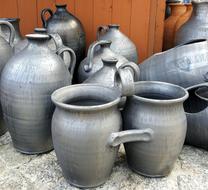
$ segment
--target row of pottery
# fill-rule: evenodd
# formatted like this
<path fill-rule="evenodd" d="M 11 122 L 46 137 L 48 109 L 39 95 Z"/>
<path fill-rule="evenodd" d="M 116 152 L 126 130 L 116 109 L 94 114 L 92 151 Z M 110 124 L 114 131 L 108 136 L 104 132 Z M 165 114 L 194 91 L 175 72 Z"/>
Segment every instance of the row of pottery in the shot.
<path fill-rule="evenodd" d="M 122 101 L 121 94 L 116 88 L 111 88 L 97 84 L 83 84 L 64 87 L 55 91 L 52 95 L 52 100 L 56 106 L 52 121 L 52 134 L 55 151 L 66 179 L 73 185 L 80 187 L 94 187 L 100 185 L 106 181 L 110 175 L 115 161 L 118 150 L 120 144 L 124 143 L 128 163 L 130 168 L 137 173 L 151 177 L 160 177 L 168 175 L 171 171 L 178 156 L 183 146 L 186 134 L 187 126 L 186 116 L 183 107 L 183 103 L 188 97 L 188 92 L 181 87 L 166 83 L 145 81 L 147 82 L 138 82 L 134 84 L 134 93 L 128 97 L 125 105 L 119 103 Z M 124 106 L 122 113 L 119 111 L 120 105 Z"/>

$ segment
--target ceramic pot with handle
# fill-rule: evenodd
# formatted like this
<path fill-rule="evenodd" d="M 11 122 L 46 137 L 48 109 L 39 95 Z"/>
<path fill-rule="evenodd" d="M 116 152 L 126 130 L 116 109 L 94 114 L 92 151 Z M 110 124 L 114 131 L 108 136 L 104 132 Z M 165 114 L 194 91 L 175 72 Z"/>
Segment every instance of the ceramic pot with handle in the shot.
<path fill-rule="evenodd" d="M 113 51 L 117 54 L 121 55 L 130 61 L 135 63 L 138 64 L 138 56 L 137 49 L 135 45 L 127 36 L 122 33 L 119 29 L 120 26 L 116 24 L 110 24 L 106 26 L 102 26 L 98 27 L 97 34 L 97 40 L 108 40 L 112 42 L 111 46 L 110 46 Z"/>
<path fill-rule="evenodd" d="M 86 42 L 84 29 L 82 23 L 75 16 L 68 12 L 67 7 L 67 5 L 63 4 L 65 5 L 56 5 L 56 10 L 53 14 L 53 12 L 51 9 L 47 8 L 42 10 L 41 14 L 41 18 L 43 23 L 43 27 L 47 28 L 47 32 L 50 34 L 58 33 L 61 37 L 65 46 L 69 47 L 73 49 L 77 57 L 77 63 L 80 63 L 82 59 L 84 59 L 85 54 Z M 45 16 L 46 12 L 50 14 L 50 16 L 46 21 Z"/>
<path fill-rule="evenodd" d="M 121 94 L 119 90 L 107 87 L 100 84 L 80 84 L 61 88 L 55 91 L 52 95 L 52 100 L 56 106 L 52 121 L 52 134 L 55 152 L 63 172 L 64 176 L 70 184 L 82 188 L 96 187 L 104 183 L 109 178 L 116 158 L 120 143 L 136 141 L 148 142 L 153 135 L 152 129 L 122 131 L 122 123 L 121 114 L 118 108 L 121 100 Z M 129 87 L 127 84 L 123 86 Z"/>
<path fill-rule="evenodd" d="M 6 28 L 7 26 L 9 33 L 9 38 L 8 40 L 9 42 L 6 41 L 4 37 L 0 36 L 0 76 L 1 74 L 3 69 L 6 64 L 11 57 L 12 57 L 13 53 L 14 40 L 15 34 L 15 30 L 11 23 L 10 23 L 6 21 L 0 21 L 0 26 L 4 28 Z M 4 134 L 7 130 L 6 126 L 3 120 L 2 108 L 0 105 L 0 136 Z"/>
<path fill-rule="evenodd" d="M 187 130 L 186 139 L 185 143 L 189 145 L 195 146 L 201 148 L 208 150 L 208 124 L 207 126 L 208 120 L 208 83 L 205 83 L 197 85 L 187 88 L 187 89 L 189 93 L 189 98 L 185 101 L 184 106 L 187 118 Z"/>
<path fill-rule="evenodd" d="M 149 81 L 135 82 L 135 95 L 127 97 L 127 101 L 123 113 L 123 125 L 124 132 L 130 130 L 143 130 L 150 129 L 155 132 L 150 141 L 148 137 L 143 139 L 148 141 L 140 143 L 136 142 L 124 143 L 128 165 L 134 171 L 139 174 L 150 177 L 160 177 L 167 176 L 171 171 L 177 158 L 182 150 L 186 134 L 187 126 L 187 121 L 183 106 L 183 102 L 188 98 L 188 92 L 180 86 L 174 85 L 168 83 Z"/>
<path fill-rule="evenodd" d="M 60 56 L 51 51 L 47 46 L 50 36 L 45 34 L 30 34 L 26 36 L 28 40 L 28 45 L 23 50 L 12 57 L 3 69 L 1 77 L 1 100 L 3 111 L 5 121 L 11 135 L 14 147 L 20 152 L 28 154 L 34 154 L 46 152 L 53 149 L 51 134 L 51 120 L 54 109 L 54 107 L 51 101 L 50 97 L 54 90 L 67 85 L 71 84 L 74 66 L 76 61 L 75 54 L 72 49 L 64 47 L 58 50 L 59 55 L 66 51 L 69 52 L 72 57 L 72 61 L 69 65 L 62 60 Z M 70 73 L 68 70 L 69 67 Z"/>
<path fill-rule="evenodd" d="M 93 42 L 89 47 L 87 56 L 80 64 L 78 71 L 78 79 L 79 83 L 81 83 L 87 79 L 103 67 L 103 65 L 102 58 L 109 57 L 113 57 L 117 59 L 118 61 L 116 65 L 117 68 L 123 64 L 129 62 L 126 58 L 120 55 L 113 52 L 110 47 L 112 42 L 104 40 L 100 40 L 100 41 Z"/>

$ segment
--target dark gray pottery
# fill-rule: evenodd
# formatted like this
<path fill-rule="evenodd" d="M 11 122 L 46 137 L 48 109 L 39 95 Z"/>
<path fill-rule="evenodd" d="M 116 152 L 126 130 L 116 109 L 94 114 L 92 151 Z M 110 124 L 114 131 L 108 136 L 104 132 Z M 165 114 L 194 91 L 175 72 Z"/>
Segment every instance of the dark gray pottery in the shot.
<path fill-rule="evenodd" d="M 121 99 L 121 95 L 119 91 L 108 87 L 96 84 L 82 84 L 78 85 L 73 85 L 56 90 L 52 95 L 52 100 L 56 106 L 52 121 L 52 133 L 54 148 L 65 178 L 69 181 L 69 183 L 75 186 L 83 188 L 95 187 L 104 183 L 110 176 L 117 154 L 119 146 L 122 142 L 143 141 L 147 141 L 151 139 L 153 133 L 152 129 L 124 131 L 126 132 L 119 132 L 122 127 L 122 121 L 120 111 L 118 110 L 118 106 Z"/>
<path fill-rule="evenodd" d="M 164 52 L 159 53 L 152 56 L 139 65 L 141 73 L 140 74 L 140 81 L 159 81 L 171 83 L 181 86 L 185 88 L 208 81 L 208 42 L 205 40 L 197 40 L 192 42 L 173 48 Z"/>
<path fill-rule="evenodd" d="M 102 40 L 99 41 L 93 42 L 89 47 L 87 56 L 80 64 L 78 72 L 78 79 L 79 83 L 81 83 L 87 79 L 103 67 L 103 65 L 102 58 L 109 57 L 114 57 L 119 60 L 116 66 L 118 67 L 125 63 L 129 62 L 126 58 L 120 55 L 113 52 L 110 47 L 111 43 L 110 41 Z"/>
<path fill-rule="evenodd" d="M 208 39 L 208 19 L 207 15 L 208 9 L 208 1 L 206 0 L 192 0 L 193 10 L 192 14 L 189 20 L 177 31 L 176 36 L 176 40 L 175 44 L 177 45 L 185 43 L 191 40 L 199 39 L 203 38 Z"/>
<path fill-rule="evenodd" d="M 71 78 L 74 66 L 66 64 L 64 62 L 58 55 L 54 53 L 48 48 L 47 43 L 50 39 L 50 35 L 40 34 L 32 34 L 28 35 L 27 34 L 28 44 L 26 48 L 12 57 L 3 69 L 1 77 L 1 100 L 3 111 L 5 121 L 11 135 L 14 147 L 20 152 L 28 154 L 33 154 L 46 152 L 53 149 L 51 134 L 51 120 L 54 108 L 50 97 L 53 91 L 61 87 L 71 84 Z M 61 54 L 67 50 L 74 57 L 76 56 L 71 49 L 66 47 L 59 49 L 58 54 Z M 68 72 L 68 67 L 71 67 L 71 73 Z M 70 63 L 75 64 L 76 60 L 75 60 Z"/>
<path fill-rule="evenodd" d="M 138 65 L 132 62 L 129 62 L 125 63 L 118 68 L 116 67 L 119 60 L 113 57 L 107 57 L 102 59 L 103 63 L 103 67 L 91 76 L 86 80 L 85 79 L 84 83 L 92 83 L 101 84 L 112 88 L 121 86 L 121 90 L 123 89 L 123 94 L 125 95 L 132 95 L 130 94 L 135 92 L 131 90 L 128 89 L 130 88 L 134 90 L 134 87 L 131 87 L 131 84 L 134 85 L 133 83 L 139 79 L 140 71 Z M 121 83 L 127 85 L 123 86 L 122 87 Z M 126 94 L 124 91 L 125 91 L 129 92 Z M 128 90 L 125 89 L 127 88 Z"/>
<path fill-rule="evenodd" d="M 6 41 L 4 37 L 0 36 L 0 76 L 2 72 L 2 71 L 8 60 L 12 57 L 13 53 L 13 46 L 15 34 L 15 30 L 13 26 L 9 22 L 5 21 L 0 21 L 0 24 L 1 28 L 7 27 L 10 32 L 9 38 L 9 42 Z M 2 108 L 0 105 L 0 136 L 4 134 L 7 130 L 7 129 L 3 120 Z"/>
<path fill-rule="evenodd" d="M 150 81 L 135 82 L 135 95 L 128 97 L 123 113 L 124 130 L 132 130 L 139 129 L 144 130 L 148 128 L 152 129 L 154 131 L 154 135 L 150 141 L 146 143 L 141 143 L 133 142 L 124 144 L 125 148 L 128 165 L 134 171 L 139 174 L 150 177 L 160 177 L 167 176 L 171 171 L 177 158 L 182 150 L 186 134 L 187 124 L 186 116 L 183 107 L 183 103 L 188 97 L 188 92 L 181 87 L 167 83 Z"/>
<path fill-rule="evenodd" d="M 191 145 L 208 150 L 208 83 L 203 83 L 205 84 L 200 84 L 189 88 L 187 89 L 189 93 L 189 98 L 185 101 L 184 106 L 185 112 L 186 110 L 187 122 L 187 132 L 185 144 Z"/>
<path fill-rule="evenodd" d="M 97 40 L 107 40 L 112 41 L 111 48 L 115 53 L 123 56 L 129 60 L 130 61 L 136 63 L 138 63 L 138 56 L 137 49 L 135 45 L 127 36 L 122 33 L 119 29 L 120 26 L 116 24 L 111 24 L 107 26 L 102 26 L 98 27 L 97 34 Z"/>
<path fill-rule="evenodd" d="M 43 21 L 43 27 L 47 28 L 47 32 L 51 34 L 58 33 L 61 37 L 63 41 L 64 45 L 65 45 L 73 49 L 77 57 L 77 63 L 80 63 L 83 58 L 84 60 L 86 44 L 85 35 L 85 34 L 83 26 L 79 20 L 73 15 L 67 11 L 66 7 L 68 6 L 66 5 L 56 5 L 56 11 L 54 12 L 50 9 L 43 9 L 41 13 L 42 23 Z M 45 19 L 45 15 L 47 12 L 51 15 L 49 19 L 47 20 Z"/>

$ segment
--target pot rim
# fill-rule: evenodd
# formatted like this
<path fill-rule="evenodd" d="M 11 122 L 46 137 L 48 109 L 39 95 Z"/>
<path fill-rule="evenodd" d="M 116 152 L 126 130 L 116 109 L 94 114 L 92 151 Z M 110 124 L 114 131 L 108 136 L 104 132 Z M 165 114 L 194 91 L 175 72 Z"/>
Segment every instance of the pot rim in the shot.
<path fill-rule="evenodd" d="M 0 18 L 0 21 L 4 21 L 13 22 L 20 21 L 20 18 L 16 17 L 18 18 L 13 17 L 15 18 L 11 17 L 2 17 L 4 18 Z"/>
<path fill-rule="evenodd" d="M 204 87 L 199 87 L 194 91 L 196 92 L 194 92 L 197 97 L 203 100 L 208 101 L 208 98 L 205 97 L 199 94 L 200 92 L 200 90 L 201 92 L 203 88 L 207 88 L 208 91 L 208 86 L 202 86 Z"/>
<path fill-rule="evenodd" d="M 204 4 L 208 3 L 208 0 L 192 0 L 192 4 L 203 4 L 204 2 Z"/>
<path fill-rule="evenodd" d="M 164 82 L 156 81 L 137 81 L 139 82 L 135 82 L 135 86 L 140 84 L 144 84 L 147 85 L 147 86 L 152 84 L 152 85 L 156 84 L 163 85 L 168 86 L 174 88 L 176 88 L 184 92 L 184 95 L 183 96 L 179 98 L 175 98 L 171 99 L 161 100 L 149 98 L 142 97 L 138 95 L 136 95 L 136 94 L 132 96 L 134 99 L 139 100 L 143 102 L 150 103 L 166 105 L 173 104 L 181 102 L 184 102 L 189 96 L 189 95 L 188 91 L 184 88 L 178 85 L 173 84 Z"/>
<path fill-rule="evenodd" d="M 121 100 L 121 93 L 118 89 L 114 89 L 103 85 L 97 84 L 78 84 L 74 85 L 71 85 L 60 88 L 56 90 L 52 93 L 51 98 L 52 102 L 58 107 L 68 110 L 79 111 L 86 112 L 103 110 L 114 106 L 118 104 Z M 107 89 L 115 94 L 117 98 L 113 99 L 113 100 L 106 103 L 100 104 L 101 105 L 87 106 L 73 105 L 65 103 L 62 101 L 58 100 L 58 99 L 56 96 L 64 92 L 65 90 L 65 93 L 70 93 L 70 90 L 72 90 L 75 88 L 81 88 L 79 87 L 84 88 L 91 87 L 95 87 L 100 88 L 101 91 L 103 88 Z"/>

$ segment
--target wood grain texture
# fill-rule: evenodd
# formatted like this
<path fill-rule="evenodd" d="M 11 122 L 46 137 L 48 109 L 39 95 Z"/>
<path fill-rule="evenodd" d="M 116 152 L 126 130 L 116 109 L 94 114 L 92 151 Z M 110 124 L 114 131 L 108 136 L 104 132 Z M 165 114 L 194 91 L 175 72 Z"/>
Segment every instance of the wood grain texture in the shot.
<path fill-rule="evenodd" d="M 118 24 L 122 27 L 120 27 L 121 31 L 125 33 L 125 34 L 129 36 L 130 33 L 131 17 L 132 0 L 113 0 L 112 15 L 112 23 L 114 24 Z"/>
<path fill-rule="evenodd" d="M 101 25 L 106 25 L 112 23 L 112 6 L 113 0 L 101 0 L 103 1 L 98 0 L 94 0 L 94 4 L 93 17 L 93 37 L 96 38 L 97 27 Z"/>
<path fill-rule="evenodd" d="M 0 16 L 3 17 L 15 18 L 18 17 L 18 11 L 17 0 L 1 0 L 0 3 Z"/>
<path fill-rule="evenodd" d="M 18 10 L 20 21 L 20 25 L 21 33 L 24 35 L 33 32 L 34 29 L 37 25 L 37 1 L 35 0 L 29 0 L 31 1 L 25 0 L 18 0 Z"/>
<path fill-rule="evenodd" d="M 130 36 L 133 41 L 137 46 L 139 54 L 139 60 L 140 62 L 146 58 L 148 54 L 148 42 L 149 28 L 150 10 L 150 1 L 153 1 L 151 0 L 144 0 L 146 1 L 138 0 L 132 0 L 132 4 L 131 23 L 131 31 Z"/>
<path fill-rule="evenodd" d="M 75 13 L 75 14 L 81 21 L 84 27 L 86 34 L 87 47 L 88 47 L 90 43 L 94 40 L 93 33 L 93 0 L 88 0 L 87 2 L 89 3 L 84 3 L 87 1 L 85 0 L 76 0 Z"/>

